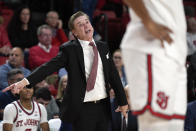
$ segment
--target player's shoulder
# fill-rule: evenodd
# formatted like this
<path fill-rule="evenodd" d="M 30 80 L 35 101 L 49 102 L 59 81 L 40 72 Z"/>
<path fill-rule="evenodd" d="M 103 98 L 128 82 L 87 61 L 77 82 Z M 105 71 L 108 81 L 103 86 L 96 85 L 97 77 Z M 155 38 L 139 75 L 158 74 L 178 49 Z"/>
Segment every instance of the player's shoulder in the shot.
<path fill-rule="evenodd" d="M 6 105 L 4 110 L 7 111 L 13 112 L 11 111 L 16 111 L 16 107 L 17 109 L 16 104 L 17 104 L 15 100 L 14 102 L 10 103 L 11 104 Z"/>
<path fill-rule="evenodd" d="M 40 108 L 45 108 L 45 106 L 43 104 L 37 103 Z"/>
<path fill-rule="evenodd" d="M 44 107 L 45 109 L 45 106 L 35 101 L 33 101 L 34 103 L 34 105 L 38 106 L 39 109 L 40 107 L 41 111 Z"/>

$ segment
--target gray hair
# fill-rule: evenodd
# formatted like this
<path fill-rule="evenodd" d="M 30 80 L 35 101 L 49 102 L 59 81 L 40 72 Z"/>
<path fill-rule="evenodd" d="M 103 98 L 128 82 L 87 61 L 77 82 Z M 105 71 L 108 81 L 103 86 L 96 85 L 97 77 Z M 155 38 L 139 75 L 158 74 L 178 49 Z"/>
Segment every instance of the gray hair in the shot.
<path fill-rule="evenodd" d="M 47 29 L 51 30 L 52 33 L 52 31 L 51 27 L 45 24 L 40 26 L 39 26 L 37 30 L 37 35 L 40 35 L 41 34 L 43 29 Z"/>
<path fill-rule="evenodd" d="M 23 74 L 22 70 L 18 68 L 16 68 L 11 70 L 10 70 L 7 75 L 7 79 L 9 80 L 13 78 L 12 77 L 18 74 Z"/>

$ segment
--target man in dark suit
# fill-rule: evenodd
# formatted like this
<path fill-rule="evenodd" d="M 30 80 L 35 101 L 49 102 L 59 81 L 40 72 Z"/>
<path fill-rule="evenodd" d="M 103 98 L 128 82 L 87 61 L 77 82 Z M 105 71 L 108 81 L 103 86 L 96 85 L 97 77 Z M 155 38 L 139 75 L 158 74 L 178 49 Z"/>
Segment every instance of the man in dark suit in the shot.
<path fill-rule="evenodd" d="M 114 89 L 119 106 L 117 110 L 121 111 L 125 116 L 128 109 L 127 101 L 122 84 L 117 71 L 110 55 L 108 47 L 105 43 L 96 41 L 93 40 L 93 36 L 94 30 L 90 22 L 88 17 L 85 13 L 81 12 L 77 12 L 70 17 L 69 24 L 69 28 L 72 32 L 76 38 L 76 40 L 69 41 L 60 47 L 60 50 L 57 56 L 41 66 L 36 69 L 31 75 L 19 82 L 8 87 L 5 91 L 9 89 L 14 88 L 17 93 L 20 90 L 25 86 L 31 84 L 32 86 L 34 85 L 52 73 L 63 67 L 65 67 L 68 73 L 68 82 L 66 90 L 64 94 L 60 115 L 61 120 L 64 122 L 69 122 L 72 124 L 74 131 L 108 131 L 109 120 L 111 115 L 109 93 L 109 88 L 111 87 Z"/>

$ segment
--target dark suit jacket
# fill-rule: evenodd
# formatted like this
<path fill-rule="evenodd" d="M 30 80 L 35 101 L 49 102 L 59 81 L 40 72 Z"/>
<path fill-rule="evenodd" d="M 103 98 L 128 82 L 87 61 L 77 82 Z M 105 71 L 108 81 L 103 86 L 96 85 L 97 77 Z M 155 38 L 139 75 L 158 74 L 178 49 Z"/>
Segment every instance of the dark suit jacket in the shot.
<path fill-rule="evenodd" d="M 186 116 L 185 120 L 185 124 L 184 128 L 185 126 L 185 131 L 196 131 L 196 100 L 194 101 L 193 101 L 189 103 L 188 104 Z"/>
<path fill-rule="evenodd" d="M 112 100 L 111 101 L 111 105 L 112 115 L 112 119 L 110 127 L 111 128 L 110 131 L 121 131 L 122 117 L 120 112 L 115 112 L 115 109 L 116 111 L 118 105 L 117 104 L 116 100 L 114 99 Z M 137 118 L 135 115 L 132 115 L 131 111 L 129 111 L 128 116 L 127 131 L 138 131 L 138 127 Z"/>
<path fill-rule="evenodd" d="M 58 54 L 55 58 L 51 59 L 48 63 L 43 64 L 42 66 L 38 68 L 29 76 L 27 78 L 32 85 L 34 85 L 52 73 L 63 67 L 65 67 L 68 73 L 68 83 L 64 96 L 60 113 L 60 117 L 62 121 L 65 121 L 70 122 L 76 119 L 78 114 L 81 110 L 84 99 L 86 88 L 86 83 L 87 85 L 85 74 L 84 57 L 82 48 L 78 40 L 72 40 L 62 45 Z M 127 103 L 126 98 L 122 84 L 117 71 L 110 55 L 108 47 L 105 43 L 101 42 L 95 42 L 101 58 L 103 65 L 103 69 L 105 81 L 105 85 L 108 96 L 109 96 L 109 90 L 110 84 L 113 89 L 114 89 L 119 105 L 126 105 Z M 110 111 L 109 97 L 108 100 L 108 114 Z"/>

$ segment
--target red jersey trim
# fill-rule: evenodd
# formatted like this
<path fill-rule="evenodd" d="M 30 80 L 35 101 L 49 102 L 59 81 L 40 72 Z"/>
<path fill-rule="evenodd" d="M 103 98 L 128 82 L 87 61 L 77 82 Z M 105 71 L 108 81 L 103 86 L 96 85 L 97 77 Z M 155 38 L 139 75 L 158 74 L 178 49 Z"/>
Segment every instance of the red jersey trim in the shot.
<path fill-rule="evenodd" d="M 152 77 L 153 79 L 152 74 L 152 56 L 153 55 L 149 54 L 147 56 L 147 64 L 148 80 L 148 101 L 146 105 L 143 109 L 137 111 L 133 111 L 131 112 L 135 115 L 139 115 L 142 114 L 147 110 L 149 110 L 152 114 L 152 115 L 160 117 L 166 119 L 180 119 L 184 120 L 185 119 L 185 115 L 174 114 L 170 115 L 164 114 L 157 112 L 153 111 L 152 106 L 151 108 L 152 94 L 153 82 L 151 81 L 153 81 Z"/>
<path fill-rule="evenodd" d="M 16 117 L 15 117 L 13 122 L 15 123 L 18 117 L 18 110 L 16 105 L 15 104 L 15 103 L 12 104 L 15 106 L 16 110 Z"/>
<path fill-rule="evenodd" d="M 39 104 L 36 102 L 37 105 L 39 110 L 40 118 L 41 120 L 41 114 L 42 116 L 41 111 Z"/>
<path fill-rule="evenodd" d="M 24 112 L 28 115 L 32 115 L 34 111 L 35 106 L 34 108 L 34 102 L 32 100 L 33 105 L 32 103 L 32 112 L 28 113 L 23 107 L 20 103 L 19 100 L 17 102 L 19 106 L 23 111 Z"/>

